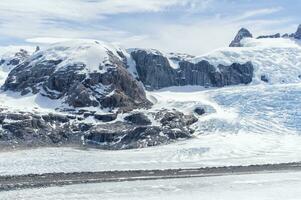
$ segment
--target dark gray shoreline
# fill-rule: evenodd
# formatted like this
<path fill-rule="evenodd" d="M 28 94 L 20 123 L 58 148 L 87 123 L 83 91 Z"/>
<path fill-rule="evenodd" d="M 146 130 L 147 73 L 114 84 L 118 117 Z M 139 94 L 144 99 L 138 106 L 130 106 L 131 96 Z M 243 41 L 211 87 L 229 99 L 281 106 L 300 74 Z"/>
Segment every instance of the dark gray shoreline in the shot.
<path fill-rule="evenodd" d="M 158 170 L 150 170 L 114 171 L 92 172 L 57 173 L 39 174 L 33 174 L 13 176 L 0 176 L 0 192 L 4 191 L 33 188 L 38 188 L 56 186 L 60 186 L 78 184 L 113 182 L 145 180 L 171 179 L 184 178 L 207 177 L 216 176 L 239 175 L 265 173 L 274 173 L 279 172 L 283 173 L 291 171 L 301 171 L 301 162 L 296 162 L 294 163 L 268 164 L 262 165 L 238 166 L 223 167 L 201 168 L 174 169 Z"/>

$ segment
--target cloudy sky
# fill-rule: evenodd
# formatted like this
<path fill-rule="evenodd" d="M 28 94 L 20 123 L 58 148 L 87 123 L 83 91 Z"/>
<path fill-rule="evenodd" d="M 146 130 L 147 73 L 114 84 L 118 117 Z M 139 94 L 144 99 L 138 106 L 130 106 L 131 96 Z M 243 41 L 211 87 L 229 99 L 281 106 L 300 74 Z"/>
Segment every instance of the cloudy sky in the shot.
<path fill-rule="evenodd" d="M 216 48 L 228 45 L 240 27 L 246 27 L 255 35 L 290 32 L 295 32 L 300 21 L 301 0 L 186 0 L 0 0 L 0 46 L 9 45 L 55 41 L 66 38 L 83 38 L 96 39 L 116 43 L 125 47 L 140 47 L 155 48 L 165 51 L 184 52 L 196 55 L 205 53 Z"/>

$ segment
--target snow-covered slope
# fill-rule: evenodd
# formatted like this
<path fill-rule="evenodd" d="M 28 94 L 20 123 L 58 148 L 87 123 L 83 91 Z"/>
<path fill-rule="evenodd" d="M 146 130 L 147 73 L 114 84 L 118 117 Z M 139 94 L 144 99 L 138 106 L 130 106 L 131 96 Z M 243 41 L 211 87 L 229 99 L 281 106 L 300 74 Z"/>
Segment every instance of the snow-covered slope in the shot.
<path fill-rule="evenodd" d="M 63 102 L 73 107 L 81 107 L 116 108 L 125 107 L 130 111 L 132 106 L 135 107 L 147 102 L 144 91 L 141 85 L 132 75 L 135 71 L 131 66 L 129 56 L 125 50 L 103 42 L 92 40 L 72 40 L 64 42 L 57 43 L 36 52 L 23 63 L 14 68 L 9 74 L 3 86 L 4 91 L 20 92 L 22 96 L 29 94 L 37 94 L 39 93 L 52 99 L 59 99 Z"/>
<path fill-rule="evenodd" d="M 99 41 L 93 40 L 71 40 L 63 42 L 54 44 L 49 47 L 34 54 L 34 56 L 30 65 L 33 65 L 40 60 L 61 60 L 62 62 L 56 66 L 56 70 L 70 66 L 78 64 L 85 64 L 86 66 L 82 72 L 82 73 L 99 72 L 106 72 L 106 66 L 112 65 L 109 54 L 111 53 L 121 59 L 119 52 L 123 52 L 123 50 L 110 44 Z M 100 66 L 104 67 L 101 71 Z"/>
<path fill-rule="evenodd" d="M 58 172 L 114 170 L 133 169 L 157 169 L 237 165 L 243 165 L 290 162 L 301 162 L 301 128 L 300 124 L 301 118 L 301 84 L 292 84 L 290 85 L 265 85 L 241 86 L 207 90 L 199 87 L 176 87 L 148 93 L 149 97 L 156 98 L 157 102 L 149 112 L 156 112 L 162 108 L 169 109 L 174 108 L 186 114 L 192 113 L 196 106 L 203 106 L 208 113 L 199 117 L 199 122 L 195 124 L 196 131 L 193 138 L 168 145 L 150 148 L 115 151 L 104 151 L 95 149 L 49 148 L 0 153 L 0 175 L 13 174 Z M 143 110 L 144 114 L 149 111 Z"/>
<path fill-rule="evenodd" d="M 26 200 L 80 200 L 84 199 L 95 200 L 146 200 L 177 200 L 190 199 L 195 200 L 199 199 L 204 200 L 258 200 L 297 200 L 301 195 L 301 172 L 291 172 L 285 173 L 266 173 L 254 174 L 236 175 L 218 176 L 195 178 L 173 179 L 142 181 L 119 182 L 90 184 L 86 184 L 57 187 L 18 190 L 3 192 L 0 193 L 0 199 L 5 200 L 19 199 Z"/>
<path fill-rule="evenodd" d="M 201 60 L 207 60 L 212 64 L 216 66 L 220 64 L 227 65 L 231 64 L 235 62 L 244 63 L 250 60 L 254 66 L 255 70 L 255 75 L 253 83 L 258 83 L 262 82 L 260 77 L 264 76 L 267 78 L 270 84 L 281 83 L 296 83 L 301 81 L 301 50 L 300 41 L 287 38 L 272 38 L 260 39 L 246 38 L 241 41 L 244 47 L 232 47 L 222 48 L 209 53 L 205 55 L 200 56 L 194 59 L 193 58 L 193 62 L 199 62 Z"/>
<path fill-rule="evenodd" d="M 3 46 L 5 47 L 0 47 L 0 86 L 3 84 L 8 74 L 14 67 L 22 62 L 30 56 L 30 54 L 32 54 L 34 50 L 34 47 L 30 46 Z"/>

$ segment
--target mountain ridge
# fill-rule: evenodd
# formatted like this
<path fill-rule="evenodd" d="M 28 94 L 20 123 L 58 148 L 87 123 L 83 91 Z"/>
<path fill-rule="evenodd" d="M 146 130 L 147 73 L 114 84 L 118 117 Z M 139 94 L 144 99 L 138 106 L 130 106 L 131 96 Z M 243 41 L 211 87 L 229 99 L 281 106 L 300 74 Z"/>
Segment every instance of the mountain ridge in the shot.
<path fill-rule="evenodd" d="M 17 52 L 0 64 L 5 79 L 0 96 L 1 103 L 0 112 L 0 144 L 6 146 L 62 146 L 69 145 L 84 146 L 115 150 L 146 147 L 167 144 L 183 139 L 188 139 L 194 137 L 194 132 L 206 126 L 203 116 L 211 115 L 215 110 L 210 106 L 195 105 L 182 110 L 177 107 L 167 106 L 151 95 L 151 91 L 174 86 L 202 86 L 202 88 L 244 85 L 259 85 L 293 83 L 299 83 L 301 79 L 301 63 L 297 62 L 301 56 L 301 49 L 299 40 L 289 37 L 279 38 L 278 36 L 255 39 L 250 37 L 239 37 L 239 47 L 228 47 L 216 50 L 206 55 L 196 57 L 185 54 L 168 54 L 152 49 L 125 49 L 95 40 L 76 40 L 54 44 L 49 47 L 37 49 L 32 55 L 23 51 Z M 174 102 L 165 102 L 175 106 Z M 20 58 L 17 63 L 13 58 Z"/>

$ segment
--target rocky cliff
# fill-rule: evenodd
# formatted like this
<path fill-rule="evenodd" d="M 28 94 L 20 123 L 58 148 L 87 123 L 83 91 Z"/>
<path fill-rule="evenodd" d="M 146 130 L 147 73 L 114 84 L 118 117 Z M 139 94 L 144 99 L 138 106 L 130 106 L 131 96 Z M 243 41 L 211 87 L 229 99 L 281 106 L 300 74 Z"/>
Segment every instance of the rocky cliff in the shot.
<path fill-rule="evenodd" d="M 172 108 L 159 107 L 152 109 L 152 103 L 148 100 L 144 89 L 153 90 L 173 86 L 196 85 L 210 87 L 222 87 L 228 85 L 247 84 L 252 81 L 253 73 L 253 65 L 249 62 L 242 64 L 221 65 L 215 66 L 204 60 L 197 62 L 192 62 L 193 56 L 182 54 L 172 54 L 166 55 L 156 50 L 133 49 L 128 52 L 112 45 L 92 40 L 78 40 L 51 45 L 44 49 L 40 49 L 32 54 L 22 50 L 9 59 L 2 60 L 2 65 L 9 66 L 7 77 L 2 87 L 1 96 L 21 103 L 23 99 L 31 98 L 34 105 L 30 111 L 24 111 L 11 105 L 0 107 L 0 147 L 28 147 L 74 145 L 116 150 L 121 149 L 139 148 L 165 144 L 181 139 L 187 139 L 192 137 L 195 130 L 194 125 L 206 110 L 200 108 L 196 111 L 182 112 Z M 44 109 L 49 103 L 55 106 L 50 109 Z M 17 95 L 18 101 L 9 95 Z M 41 101 L 49 102 L 41 105 Z"/>
<path fill-rule="evenodd" d="M 3 86 L 4 90 L 19 92 L 23 95 L 31 93 L 35 94 L 39 93 L 52 99 L 57 99 L 61 100 L 68 105 L 75 108 L 88 107 L 93 107 L 113 109 L 117 108 L 123 111 L 129 111 L 136 108 L 143 107 L 147 107 L 152 104 L 147 100 L 142 84 L 135 80 L 131 74 L 127 71 L 127 67 L 122 53 L 112 47 L 109 47 L 96 41 L 75 41 L 55 45 L 45 50 L 37 52 L 24 62 L 13 69 L 9 74 Z"/>
<path fill-rule="evenodd" d="M 230 44 L 229 47 L 242 47 L 241 40 L 245 38 L 252 38 L 253 36 L 250 32 L 250 31 L 244 28 L 241 28 L 238 32 L 234 39 Z"/>
<path fill-rule="evenodd" d="M 299 39 L 301 39 L 301 23 L 298 27 L 298 28 L 294 35 L 294 38 Z"/>
<path fill-rule="evenodd" d="M 154 51 L 139 49 L 131 50 L 131 55 L 136 63 L 136 67 L 139 78 L 143 83 L 147 89 L 153 90 L 173 86 L 196 85 L 210 87 L 221 87 L 229 85 L 247 84 L 252 81 L 253 73 L 253 65 L 249 62 L 242 64 L 234 63 L 229 66 L 220 65 L 216 66 L 211 65 L 205 60 L 195 63 L 185 60 L 178 60 L 176 66 L 171 65 L 171 60 L 158 51 Z"/>

